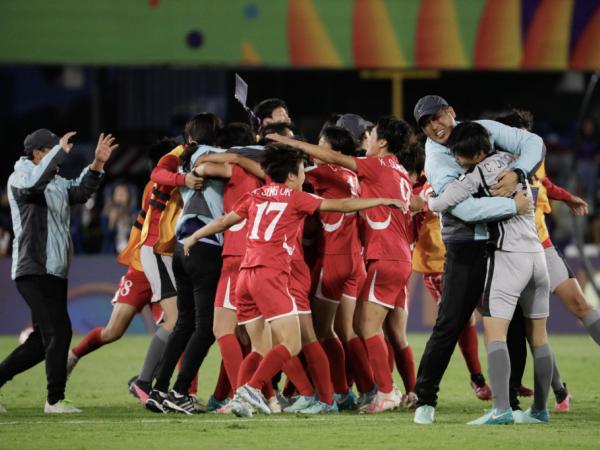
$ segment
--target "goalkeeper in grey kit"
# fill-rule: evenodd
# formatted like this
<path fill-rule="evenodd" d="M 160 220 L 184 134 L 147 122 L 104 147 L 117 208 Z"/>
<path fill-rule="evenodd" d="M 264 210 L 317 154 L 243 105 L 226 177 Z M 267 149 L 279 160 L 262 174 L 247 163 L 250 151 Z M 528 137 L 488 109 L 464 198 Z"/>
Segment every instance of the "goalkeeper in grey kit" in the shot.
<path fill-rule="evenodd" d="M 547 341 L 546 322 L 549 312 L 549 282 L 544 251 L 538 236 L 533 213 L 531 208 L 524 213 L 502 221 L 488 223 L 490 251 L 482 305 L 484 333 L 488 359 L 489 378 L 494 400 L 494 409 L 470 424 L 474 425 L 512 423 L 534 423 L 547 422 L 549 417 L 546 405 L 553 369 L 553 355 Z M 440 212 L 451 208 L 470 196 L 491 196 L 490 188 L 501 172 L 513 170 L 514 157 L 509 153 L 493 151 L 486 128 L 475 122 L 463 122 L 455 128 L 448 143 L 458 163 L 468 170 L 466 174 L 448 186 L 441 196 L 429 198 L 429 206 L 433 211 Z M 527 335 L 534 357 L 535 396 L 533 406 L 523 413 L 512 411 L 509 401 L 510 360 L 506 342 L 507 330 L 518 300 L 528 323 Z M 525 175 L 521 171 L 520 176 L 522 190 L 513 195 L 532 197 Z"/>

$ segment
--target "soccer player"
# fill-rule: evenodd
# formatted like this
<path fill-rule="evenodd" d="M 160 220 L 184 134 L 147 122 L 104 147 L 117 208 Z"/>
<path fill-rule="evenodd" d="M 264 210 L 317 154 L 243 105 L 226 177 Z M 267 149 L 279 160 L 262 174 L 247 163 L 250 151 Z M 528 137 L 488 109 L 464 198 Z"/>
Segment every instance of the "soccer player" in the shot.
<path fill-rule="evenodd" d="M 500 197 L 512 193 L 518 181 L 518 174 L 514 170 L 500 176 L 493 189 L 498 198 L 469 198 L 442 216 L 442 238 L 446 247 L 443 290 L 435 325 L 420 362 L 415 390 L 419 399 L 413 422 L 420 424 L 433 424 L 440 382 L 449 362 L 458 338 L 471 317 L 484 289 L 487 230 L 484 221 L 505 218 L 515 214 L 519 206 L 513 199 Z M 447 185 L 461 176 L 464 172 L 445 145 L 457 123 L 455 111 L 442 97 L 429 95 L 419 99 L 414 109 L 415 121 L 427 137 L 425 148 L 426 152 L 425 173 L 428 181 L 437 194 L 441 194 Z M 519 156 L 514 169 L 529 173 L 541 162 L 544 146 L 541 138 L 531 133 L 502 125 L 493 121 L 480 121 L 490 133 L 493 143 Z"/>
<path fill-rule="evenodd" d="M 595 342 L 600 345 L 600 312 L 587 301 L 574 274 L 553 244 L 545 220 L 545 215 L 551 213 L 551 208 L 548 198 L 565 202 L 574 214 L 579 216 L 588 214 L 588 205 L 584 200 L 557 186 L 546 175 L 544 163 L 542 163 L 532 180 L 535 202 L 535 217 L 538 233 L 544 249 L 550 278 L 550 290 L 559 297 L 568 310 L 582 322 Z M 560 372 L 555 364 L 552 382 L 552 387 L 556 397 L 555 412 L 561 412 L 570 410 L 570 395 L 560 377 Z M 527 111 L 515 110 L 496 118 L 499 122 L 522 129 L 531 130 L 533 123 L 533 115 Z M 514 383 L 520 383 L 521 370 Z M 511 376 L 511 392 L 513 389 Z"/>
<path fill-rule="evenodd" d="M 60 139 L 48 129 L 39 129 L 27 136 L 24 142 L 25 155 L 18 160 L 8 181 L 8 196 L 15 233 L 13 247 L 12 278 L 32 313 L 33 331 L 26 340 L 0 363 L 0 387 L 17 375 L 46 360 L 47 398 L 44 408 L 44 413 L 77 413 L 82 412 L 65 399 L 67 356 L 72 335 L 71 324 L 67 308 L 68 274 L 72 244 L 70 236 L 70 205 L 85 203 L 98 188 L 103 177 L 103 169 L 113 150 L 118 147 L 113 136 L 100 134 L 92 163 L 84 169 L 76 180 L 68 180 L 58 175 L 59 167 L 71 151 L 73 144 L 69 142 L 76 132 L 68 132 Z"/>
<path fill-rule="evenodd" d="M 388 362 L 388 348 L 381 331 L 387 315 L 394 314 L 395 326 L 387 328 L 389 339 L 395 351 L 402 351 L 401 344 L 406 341 L 406 287 L 411 270 L 410 232 L 410 215 L 408 211 L 391 210 L 380 207 L 364 213 L 364 232 L 367 266 L 367 278 L 359 292 L 357 309 L 354 320 L 355 326 L 364 342 L 378 389 L 377 393 L 363 405 L 362 410 L 368 413 L 377 413 L 400 406 L 401 398 L 394 385 Z M 361 186 L 361 196 L 394 198 L 405 204 L 410 203 L 412 192 L 410 180 L 405 170 L 399 163 L 396 155 L 406 147 L 412 134 L 410 127 L 405 121 L 391 117 L 383 117 L 377 123 L 369 135 L 367 154 L 365 158 L 352 157 L 324 148 L 274 135 L 269 138 L 301 149 L 312 157 L 331 164 L 336 164 L 357 173 Z"/>
<path fill-rule="evenodd" d="M 403 152 L 401 156 L 401 162 L 408 172 L 413 182 L 413 198 L 420 198 L 425 201 L 413 217 L 414 234 L 415 242 L 413 252 L 413 272 L 423 273 L 423 281 L 437 306 L 441 299 L 445 253 L 445 247 L 441 237 L 441 226 L 439 216 L 428 209 L 426 201 L 432 190 L 423 173 L 425 158 L 424 149 L 422 143 L 413 143 L 407 152 Z M 457 340 L 470 374 L 470 384 L 476 395 L 481 400 L 491 400 L 491 392 L 482 374 L 478 353 L 478 339 L 474 313 Z"/>
<path fill-rule="evenodd" d="M 512 423 L 514 419 L 509 400 L 510 361 L 505 337 L 517 303 L 521 302 L 521 307 L 528 323 L 527 337 L 534 357 L 535 394 L 533 406 L 516 420 L 521 423 L 533 423 L 548 422 L 549 417 L 546 405 L 553 369 L 553 355 L 547 342 L 546 321 L 549 314 L 549 281 L 544 250 L 540 242 L 532 210 L 524 214 L 488 224 L 492 252 L 489 256 L 482 310 L 485 338 L 488 357 L 488 374 L 492 388 L 494 408 L 482 417 L 469 423 L 473 425 L 483 425 Z M 440 197 L 429 198 L 429 206 L 434 211 L 441 212 L 457 205 L 473 194 L 492 196 L 490 188 L 500 173 L 512 169 L 515 157 L 505 152 L 493 152 L 487 130 L 477 122 L 465 122 L 456 126 L 447 144 L 459 164 L 467 170 L 466 174 L 458 180 L 448 185 Z M 525 176 L 521 173 L 520 179 L 521 191 L 515 195 L 531 198 L 532 194 Z"/>
<path fill-rule="evenodd" d="M 367 395 L 374 387 L 373 376 L 365 347 L 353 329 L 353 320 L 358 292 L 366 277 L 366 272 L 362 254 L 362 247 L 358 233 L 358 217 L 356 213 L 321 212 L 319 218 L 322 228 L 322 236 L 317 263 L 313 269 L 313 285 L 316 285 L 312 307 L 316 333 L 328 357 L 338 405 L 341 410 L 353 408 L 357 401 L 347 383 L 346 356 L 342 342 L 346 345 L 349 354 L 347 356 L 357 383 L 359 393 Z M 360 193 L 360 185 L 355 172 L 333 164 L 328 164 L 316 159 L 316 166 L 306 170 L 307 182 L 313 186 L 315 193 L 324 198 L 335 198 L 358 197 Z M 356 142 L 350 132 L 344 128 L 333 126 L 322 129 L 319 140 L 319 146 L 338 151 L 345 155 L 356 156 Z"/>
<path fill-rule="evenodd" d="M 250 230 L 247 239 L 247 251 L 241 266 L 237 287 L 238 307 L 238 322 L 245 325 L 251 339 L 253 350 L 243 362 L 241 372 L 254 372 L 249 381 L 237 389 L 236 394 L 239 400 L 233 407 L 234 414 L 251 415 L 248 404 L 267 414 L 271 414 L 260 390 L 286 362 L 301 351 L 300 329 L 295 301 L 288 291 L 291 256 L 295 251 L 296 236 L 301 222 L 306 216 L 318 211 L 339 211 L 348 212 L 383 205 L 406 208 L 406 204 L 397 199 L 323 199 L 301 191 L 304 180 L 303 154 L 289 147 L 269 144 L 265 149 L 260 163 L 272 182 L 244 196 L 229 214 L 208 224 L 189 237 L 185 243 L 185 252 L 189 255 L 199 240 L 220 232 L 246 219 Z"/>

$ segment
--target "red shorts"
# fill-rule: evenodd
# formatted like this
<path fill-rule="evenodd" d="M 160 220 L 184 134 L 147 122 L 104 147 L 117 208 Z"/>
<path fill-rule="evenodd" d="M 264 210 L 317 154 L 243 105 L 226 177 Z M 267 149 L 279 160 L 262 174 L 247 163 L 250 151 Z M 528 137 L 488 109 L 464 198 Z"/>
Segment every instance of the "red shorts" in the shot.
<path fill-rule="evenodd" d="M 289 291 L 295 301 L 297 308 L 298 314 L 310 314 L 311 312 L 309 296 L 310 296 L 311 279 L 310 275 L 310 271 L 306 263 L 302 260 L 293 260 L 291 262 L 291 273 L 289 279 Z"/>
<path fill-rule="evenodd" d="M 313 271 L 313 280 L 316 285 L 315 290 L 315 297 L 327 301 L 338 303 L 343 295 L 352 299 L 356 299 L 360 288 L 364 283 L 366 276 L 364 261 L 361 254 L 354 254 L 352 255 L 323 255 L 322 260 L 317 263 Z"/>
<path fill-rule="evenodd" d="M 230 309 L 235 311 L 237 302 L 235 292 L 240 266 L 244 256 L 225 256 L 223 259 L 223 263 L 215 297 L 214 307 Z"/>
<path fill-rule="evenodd" d="M 150 284 L 143 271 L 139 271 L 130 266 L 129 267 L 127 272 L 121 279 L 115 295 L 112 300 L 112 303 L 124 303 L 132 306 L 139 312 L 147 305 L 151 304 L 152 292 Z"/>
<path fill-rule="evenodd" d="M 240 269 L 236 287 L 237 307 L 237 318 L 240 325 L 248 323 L 263 317 L 266 321 L 297 314 L 296 304 L 288 289 L 289 275 L 284 271 L 268 267 L 253 267 Z"/>
<path fill-rule="evenodd" d="M 443 277 L 443 273 L 432 273 L 428 274 L 423 274 L 424 283 L 428 290 L 432 296 L 436 304 L 439 304 L 442 295 Z"/>
<path fill-rule="evenodd" d="M 390 309 L 399 308 L 407 309 L 407 289 L 408 281 L 412 271 L 412 264 L 408 261 L 378 260 L 372 260 L 367 262 L 367 278 L 360 291 L 359 300 L 364 301 L 372 302 Z"/>

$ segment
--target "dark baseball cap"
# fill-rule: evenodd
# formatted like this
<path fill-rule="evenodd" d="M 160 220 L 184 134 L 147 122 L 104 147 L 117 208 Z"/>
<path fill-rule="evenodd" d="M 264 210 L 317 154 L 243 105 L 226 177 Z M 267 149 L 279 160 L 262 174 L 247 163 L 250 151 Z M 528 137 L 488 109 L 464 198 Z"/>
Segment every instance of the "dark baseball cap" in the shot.
<path fill-rule="evenodd" d="M 439 96 L 435 95 L 428 95 L 419 99 L 414 109 L 414 117 L 417 124 L 421 127 L 421 121 L 424 117 L 433 115 L 437 114 L 440 110 L 448 105 L 445 99 Z"/>
<path fill-rule="evenodd" d="M 337 121 L 335 125 L 345 129 L 349 131 L 357 141 L 361 138 L 362 134 L 369 128 L 373 126 L 372 122 L 366 120 L 360 116 L 356 114 L 351 113 L 347 113 L 342 115 Z"/>
<path fill-rule="evenodd" d="M 45 148 L 51 148 L 59 144 L 59 137 L 49 130 L 47 129 L 38 129 L 27 136 L 24 141 L 24 151 L 27 155 L 31 155 L 34 149 Z"/>

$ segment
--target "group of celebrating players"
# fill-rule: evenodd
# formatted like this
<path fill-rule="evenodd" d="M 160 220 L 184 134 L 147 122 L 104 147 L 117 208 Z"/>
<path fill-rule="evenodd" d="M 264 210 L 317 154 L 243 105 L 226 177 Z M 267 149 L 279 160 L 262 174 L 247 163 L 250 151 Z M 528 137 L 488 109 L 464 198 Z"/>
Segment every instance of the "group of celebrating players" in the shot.
<path fill-rule="evenodd" d="M 149 411 L 193 414 L 206 411 L 249 417 L 257 413 L 335 413 L 346 409 L 372 414 L 404 407 L 415 409 L 415 423 L 433 424 L 439 383 L 455 344 L 459 344 L 469 371 L 471 386 L 479 400 L 493 400 L 493 410 L 470 424 L 543 423 L 550 419 L 546 405 L 550 387 L 556 395 L 555 411 L 569 411 L 570 399 L 545 333 L 550 291 L 558 295 L 600 345 L 600 312 L 589 305 L 575 279 L 551 243 L 544 220 L 551 198 L 566 202 L 575 214 L 587 214 L 586 202 L 555 185 L 544 175 L 542 139 L 531 133 L 531 116 L 524 111 L 513 111 L 492 121 L 456 122 L 454 109 L 440 96 L 424 96 L 414 107 L 418 133 L 402 118 L 383 117 L 373 124 L 354 114 L 337 115 L 323 125 L 317 146 L 296 137 L 286 104 L 280 99 L 263 100 L 253 109 L 253 126 L 241 123 L 223 124 L 213 113 L 198 114 L 186 123 L 184 144 L 163 139 L 151 149 L 158 160 L 143 194 L 141 210 L 131 232 L 129 244 L 117 260 L 128 267 L 115 296 L 113 312 L 107 326 L 92 330 L 69 353 L 66 363 L 69 374 L 82 357 L 122 336 L 136 313 L 150 304 L 158 325 L 139 374 L 130 381 L 129 389 Z M 438 319 L 421 361 L 417 378 L 413 352 L 407 339 L 408 284 L 412 271 L 422 273 L 425 285 L 439 306 Z M 197 372 L 215 339 L 222 355 L 221 369 L 215 390 L 206 407 L 196 400 Z M 490 387 L 481 372 L 474 310 L 478 302 L 483 319 Z M 521 384 L 526 355 L 525 336 L 534 359 L 534 392 Z M 522 413 L 517 396 L 534 396 L 533 407 Z M 404 395 L 392 380 L 395 366 L 402 378 Z M 179 360 L 179 372 L 170 390 L 169 384 Z M 286 385 L 280 385 L 281 372 L 287 377 Z M 469 270 L 459 266 L 469 259 Z M 435 352 L 450 353 L 438 359 Z"/>

